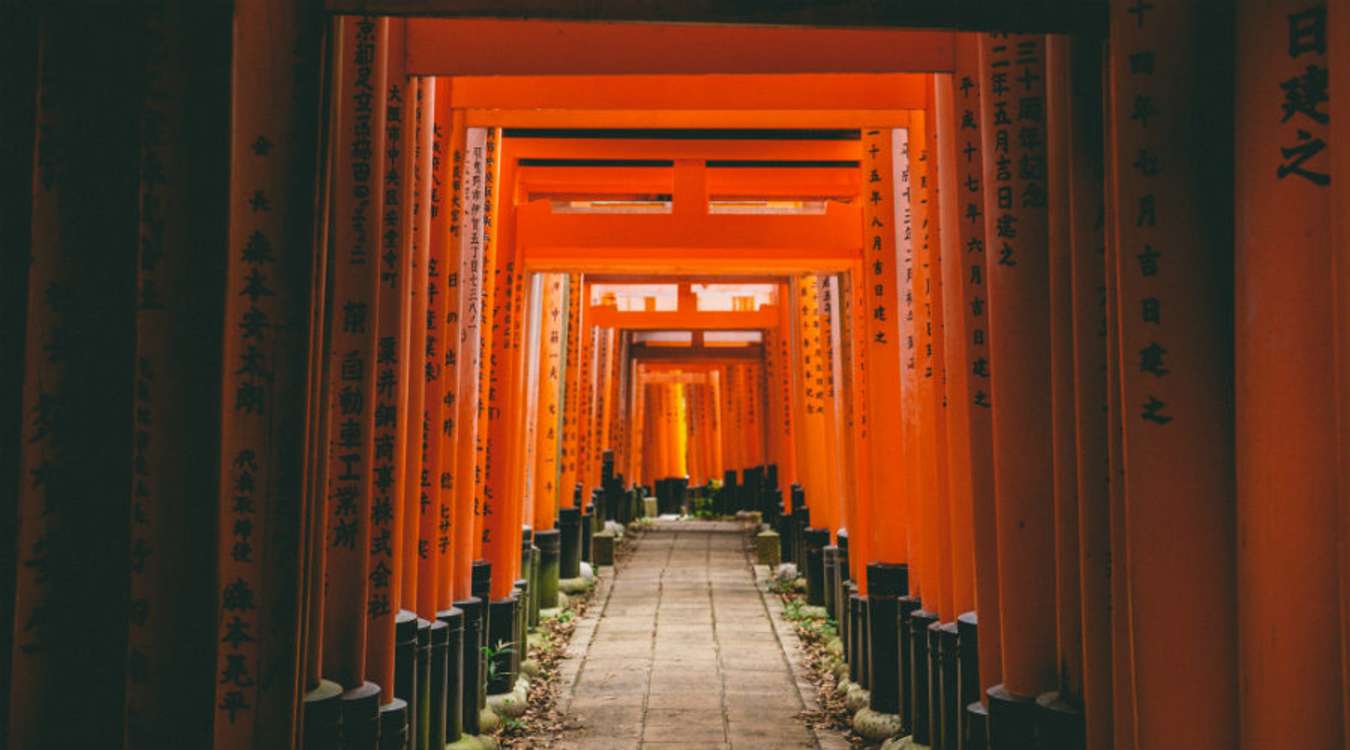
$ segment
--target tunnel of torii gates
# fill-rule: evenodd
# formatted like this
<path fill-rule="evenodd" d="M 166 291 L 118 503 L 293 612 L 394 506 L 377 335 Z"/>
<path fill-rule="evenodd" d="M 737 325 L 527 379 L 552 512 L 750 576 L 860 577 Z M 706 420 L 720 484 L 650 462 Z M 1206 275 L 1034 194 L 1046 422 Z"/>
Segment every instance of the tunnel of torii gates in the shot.
<path fill-rule="evenodd" d="M 842 628 L 851 677 L 920 744 L 949 748 L 1344 748 L 1350 716 L 1350 460 L 1347 368 L 1350 149 L 1342 149 L 1350 116 L 1350 2 L 1008 3 L 992 10 L 842 3 L 774 10 L 739 4 L 504 2 L 498 12 L 553 20 L 494 20 L 458 1 L 237 2 L 201 4 L 6 3 L 3 306 L 4 492 L 4 732 L 10 747 L 427 748 L 477 732 L 481 696 L 511 689 L 522 654 L 479 647 L 516 642 L 613 522 L 673 512 L 756 513 Z"/>

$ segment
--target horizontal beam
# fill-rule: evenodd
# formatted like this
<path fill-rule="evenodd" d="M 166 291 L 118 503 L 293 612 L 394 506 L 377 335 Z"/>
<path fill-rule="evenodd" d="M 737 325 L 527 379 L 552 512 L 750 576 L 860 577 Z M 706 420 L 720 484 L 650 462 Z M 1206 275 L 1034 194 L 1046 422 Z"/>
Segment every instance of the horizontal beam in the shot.
<path fill-rule="evenodd" d="M 855 258 L 861 245 L 861 222 L 857 205 L 828 204 L 824 214 L 780 216 L 710 214 L 692 211 L 667 214 L 553 214 L 548 202 L 538 201 L 518 207 L 518 238 L 528 257 L 534 253 L 547 253 L 550 248 L 563 251 L 579 249 L 601 254 L 615 251 L 669 253 L 676 257 L 683 252 L 695 255 L 707 250 L 715 250 L 733 256 L 762 251 L 772 251 L 794 257 L 810 257 L 813 253 L 832 258 Z"/>
<path fill-rule="evenodd" d="M 862 171 L 856 168 L 791 167 L 787 168 L 754 167 L 750 168 L 707 168 L 707 191 L 710 196 L 732 198 L 805 197 L 855 197 L 861 192 Z M 525 197 L 540 193 L 587 195 L 669 194 L 673 189 L 673 170 L 667 167 L 540 167 L 528 166 L 517 169 L 518 195 Z"/>
<path fill-rule="evenodd" d="M 909 110 L 892 109 L 858 110 L 831 109 L 827 110 L 702 110 L 516 109 L 469 109 L 466 121 L 468 127 L 541 128 L 636 128 L 649 127 L 705 129 L 710 128 L 751 128 L 774 127 L 802 129 L 866 128 L 871 127 L 909 127 Z"/>
<path fill-rule="evenodd" d="M 823 161 L 860 160 L 863 154 L 861 140 L 759 140 L 637 139 L 518 137 L 508 135 L 504 140 L 505 159 L 522 159 L 566 158 L 571 159 L 604 159 L 789 160 L 812 160 Z"/>
<path fill-rule="evenodd" d="M 631 357 L 647 368 L 659 367 L 664 364 L 679 364 L 686 367 L 696 367 L 703 366 L 711 369 L 722 364 L 739 363 L 749 360 L 758 360 L 763 358 L 763 346 L 757 344 L 741 347 L 650 347 L 639 344 L 632 344 L 629 349 Z"/>
<path fill-rule="evenodd" d="M 954 35 L 948 32 L 893 29 L 816 28 L 760 25 L 690 25 L 682 23 L 612 23 L 564 20 L 502 20 L 511 13 L 490 13 L 498 18 L 418 19 L 409 22 L 406 52 L 407 69 L 410 74 L 452 76 L 536 75 L 741 74 L 950 72 L 954 66 Z"/>
<path fill-rule="evenodd" d="M 792 111 L 801 110 L 838 111 L 911 110 L 924 108 L 928 76 L 921 74 L 888 73 L 864 74 L 804 74 L 568 76 L 564 75 L 456 77 L 453 83 L 451 105 L 454 109 L 517 110 L 640 110 L 648 113 L 666 110 L 699 111 Z M 761 127 L 788 127 L 771 120 Z"/>
<path fill-rule="evenodd" d="M 589 275 L 598 273 L 671 276 L 688 275 L 761 275 L 768 273 L 785 275 L 838 273 L 848 271 L 856 265 L 860 255 L 858 248 L 796 248 L 780 250 L 765 248 L 749 251 L 732 247 L 691 250 L 679 248 L 611 248 L 598 252 L 582 247 L 566 248 L 540 248 L 526 249 L 525 271 L 547 273 L 581 273 Z"/>
<path fill-rule="evenodd" d="M 1106 27 L 1108 0 L 931 0 L 927 2 L 876 2 L 872 0 L 837 0 L 827 3 L 795 2 L 763 2 L 759 0 L 683 0 L 656 4 L 647 0 L 327 0 L 327 6 L 332 12 L 420 16 L 511 18 L 541 18 L 618 21 L 650 21 L 727 24 L 760 23 L 830 27 L 903 27 L 995 31 L 1055 32 L 1084 31 L 1101 33 Z"/>
<path fill-rule="evenodd" d="M 647 331 L 656 330 L 758 330 L 776 328 L 780 322 L 777 308 L 767 307 L 754 311 L 621 311 L 610 305 L 594 305 L 589 308 L 587 320 L 600 327 Z"/>

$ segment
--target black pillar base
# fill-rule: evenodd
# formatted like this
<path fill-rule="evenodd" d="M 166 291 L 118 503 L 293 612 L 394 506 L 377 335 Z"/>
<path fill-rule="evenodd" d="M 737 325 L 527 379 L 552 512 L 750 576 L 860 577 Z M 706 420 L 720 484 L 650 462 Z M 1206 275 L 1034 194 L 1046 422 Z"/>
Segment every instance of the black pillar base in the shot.
<path fill-rule="evenodd" d="M 514 648 L 514 628 L 515 606 L 513 598 L 507 597 L 490 603 L 488 609 L 488 647 L 493 653 L 491 664 L 488 668 L 487 695 L 493 695 L 510 691 L 513 683 L 511 671 L 511 653 L 505 649 Z"/>
<path fill-rule="evenodd" d="M 433 713 L 431 699 L 433 678 L 432 671 L 432 646 L 431 621 L 419 617 L 417 621 L 417 666 L 416 685 L 417 689 L 416 708 L 417 724 L 409 731 L 413 736 L 413 746 L 419 750 L 431 749 L 431 718 Z"/>
<path fill-rule="evenodd" d="M 989 750 L 989 716 L 987 708 L 978 700 L 967 705 L 965 711 L 965 735 L 962 750 Z"/>
<path fill-rule="evenodd" d="M 338 746 L 340 734 L 342 687 L 336 683 L 324 679 L 317 687 L 305 693 L 303 700 L 303 720 L 305 729 L 302 750 L 327 750 Z"/>
<path fill-rule="evenodd" d="M 466 599 L 455 601 L 453 606 L 462 611 L 464 627 L 461 656 L 462 681 L 461 707 L 463 733 L 475 735 L 480 734 L 478 709 L 480 702 L 482 673 L 480 669 L 484 630 L 482 626 L 483 604 L 481 598 L 475 596 Z"/>
<path fill-rule="evenodd" d="M 852 647 L 852 659 L 848 662 L 849 668 L 849 678 L 851 682 L 861 685 L 864 680 L 867 656 L 866 651 L 866 635 L 864 614 L 866 600 L 857 593 L 856 585 L 850 583 L 848 597 L 850 640 Z"/>
<path fill-rule="evenodd" d="M 408 733 L 410 742 L 418 725 L 416 709 L 417 701 L 417 640 L 418 618 L 414 612 L 407 610 L 400 610 L 396 616 L 394 696 L 405 701 L 407 708 Z"/>
<path fill-rule="evenodd" d="M 475 653 L 478 662 L 475 692 L 479 710 L 486 706 L 487 659 L 481 647 L 489 645 L 489 604 L 491 596 L 492 566 L 488 560 L 475 560 L 472 565 L 472 577 L 471 594 L 483 602 L 479 610 L 480 618 L 480 647 Z"/>
<path fill-rule="evenodd" d="M 928 677 L 929 667 L 928 628 L 938 620 L 935 613 L 922 609 L 916 609 L 910 615 L 910 651 L 912 707 L 911 735 L 917 743 L 930 746 L 932 742 L 931 725 L 931 708 Z"/>
<path fill-rule="evenodd" d="M 964 708 L 980 700 L 978 645 L 978 618 L 974 611 L 960 614 L 957 619 L 958 639 L 958 694 L 959 706 Z M 963 709 L 960 713 L 960 731 L 963 738 L 970 737 L 970 713 Z M 968 746 L 963 742 L 963 750 Z"/>
<path fill-rule="evenodd" d="M 839 630 L 844 648 L 844 657 L 846 662 L 852 658 L 852 646 L 849 629 L 844 623 L 848 618 L 848 584 L 850 580 L 848 549 L 848 533 L 846 529 L 837 530 L 836 536 L 837 542 L 835 575 L 836 579 L 833 589 L 835 600 L 834 606 L 837 618 L 841 626 Z"/>
<path fill-rule="evenodd" d="M 515 591 L 513 595 L 515 618 L 510 656 L 512 681 L 514 687 L 515 676 L 520 674 L 520 666 L 525 654 L 528 630 L 528 604 L 530 593 L 528 579 L 518 579 L 515 583 Z"/>
<path fill-rule="evenodd" d="M 341 717 L 339 747 L 345 750 L 367 750 L 378 747 L 379 735 L 379 709 L 381 690 L 379 686 L 367 680 L 360 685 L 343 692 L 340 699 Z"/>
<path fill-rule="evenodd" d="M 901 728 L 902 734 L 910 734 L 913 730 L 914 699 L 913 692 L 912 639 L 910 617 L 919 607 L 919 599 L 905 595 L 898 600 L 898 620 L 897 624 L 900 659 Z"/>
<path fill-rule="evenodd" d="M 540 609 L 550 609 L 557 608 L 559 600 L 558 593 L 558 582 L 560 578 L 560 568 L 561 534 L 558 529 L 536 531 L 535 538 L 539 550 L 538 581 L 538 600 Z"/>
<path fill-rule="evenodd" d="M 582 543 L 581 512 L 576 508 L 561 508 L 558 514 L 558 528 L 560 535 L 560 578 L 565 579 L 576 578 L 580 576 L 580 567 Z"/>
<path fill-rule="evenodd" d="M 932 662 L 938 666 L 937 679 L 929 682 L 938 686 L 934 706 L 935 721 L 934 744 L 935 748 L 940 745 L 944 750 L 958 750 L 960 741 L 961 729 L 962 703 L 959 696 L 958 659 L 958 628 L 956 622 L 948 622 L 930 629 L 930 633 L 936 636 L 936 640 L 930 640 L 930 649 L 936 644 L 938 657 Z"/>
<path fill-rule="evenodd" d="M 449 626 L 439 619 L 431 623 L 430 681 L 430 748 L 444 747 L 446 734 L 446 714 L 445 710 L 448 681 L 448 668 Z"/>
<path fill-rule="evenodd" d="M 1085 732 L 1084 715 L 1080 707 L 1062 698 L 1059 692 L 1050 692 L 1041 695 L 1036 699 L 1037 719 L 1037 731 L 1042 747 L 1058 750 L 1083 750 L 1085 746 Z"/>
<path fill-rule="evenodd" d="M 459 607 L 452 607 L 437 613 L 438 619 L 447 626 L 448 640 L 447 647 L 446 686 L 443 704 L 445 715 L 445 742 L 450 743 L 459 740 L 463 732 L 463 712 L 464 672 L 463 665 L 464 653 L 465 613 Z"/>
<path fill-rule="evenodd" d="M 592 562 L 592 554 L 594 527 L 593 515 L 590 511 L 582 514 L 581 519 L 581 545 L 580 549 L 581 557 L 581 561 L 588 562 Z"/>
<path fill-rule="evenodd" d="M 1037 705 L 1034 699 L 1015 696 L 1007 691 L 1001 684 L 992 687 L 987 691 L 989 702 L 989 746 L 991 750 L 1020 750 L 1024 748 L 1037 748 L 1036 725 L 1038 714 Z"/>
<path fill-rule="evenodd" d="M 868 588 L 867 605 L 869 610 L 868 649 L 870 684 L 870 707 L 878 713 L 899 715 L 900 710 L 900 692 L 899 687 L 900 667 L 898 647 L 898 599 L 908 592 L 908 570 L 905 564 L 873 562 L 868 564 L 866 570 Z"/>
<path fill-rule="evenodd" d="M 387 703 L 379 707 L 379 750 L 408 750 L 410 739 L 408 728 L 408 717 L 409 703 L 399 698 L 394 698 Z"/>
<path fill-rule="evenodd" d="M 838 620 L 839 616 L 835 606 L 837 600 L 835 589 L 838 579 L 837 567 L 838 563 L 838 549 L 836 545 L 827 544 L 822 550 L 822 586 L 823 604 L 829 617 Z"/>
<path fill-rule="evenodd" d="M 819 528 L 809 528 L 804 531 L 803 537 L 806 553 L 805 575 L 807 583 L 807 604 L 814 606 L 824 606 L 824 593 L 823 548 L 829 543 L 830 533 L 827 529 Z"/>

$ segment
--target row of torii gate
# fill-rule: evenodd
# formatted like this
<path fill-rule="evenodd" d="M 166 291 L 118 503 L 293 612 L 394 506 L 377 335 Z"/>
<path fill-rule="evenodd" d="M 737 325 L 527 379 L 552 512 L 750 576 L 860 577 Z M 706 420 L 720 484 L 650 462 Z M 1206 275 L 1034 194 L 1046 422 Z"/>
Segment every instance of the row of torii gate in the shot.
<path fill-rule="evenodd" d="M 75 640 L 48 605 L 110 579 L 103 569 L 53 576 L 47 550 L 109 549 L 105 509 L 74 513 L 118 464 L 90 439 L 133 420 L 127 462 L 126 596 L 105 592 L 126 633 L 79 649 L 125 650 L 121 706 L 88 709 L 129 744 L 208 712 L 214 747 L 431 747 L 477 730 L 483 696 L 511 689 L 521 654 L 479 648 L 524 640 L 533 601 L 545 608 L 603 520 L 640 485 L 733 478 L 788 533 L 833 562 L 852 675 L 871 689 L 872 710 L 897 715 L 916 742 L 949 748 L 1341 746 L 1350 725 L 1346 536 L 1341 348 L 1326 343 L 1350 316 L 1336 285 L 1346 242 L 1342 102 L 1345 62 L 1345 3 L 1239 4 L 1236 105 L 1227 95 L 1234 75 L 1201 53 L 1232 51 L 1212 33 L 1212 6 L 1110 2 L 1108 37 L 968 32 L 435 20 L 331 15 L 252 0 L 233 10 L 229 43 L 197 47 L 188 34 L 137 66 L 107 55 L 139 88 L 69 92 L 75 49 L 122 49 L 80 25 L 44 24 L 36 79 L 31 264 L 27 270 L 9 735 L 12 747 L 58 746 L 74 654 L 53 646 Z M 115 163 L 87 124 L 107 111 L 129 115 L 103 123 L 141 155 L 124 179 L 138 242 L 105 242 L 109 215 L 70 223 L 71 206 L 100 196 Z M 197 76 L 228 69 L 228 170 L 187 133 Z M 188 248 L 202 226 L 228 229 L 219 295 Z M 213 484 L 210 529 L 195 527 L 179 502 L 204 472 Z M 219 357 L 184 357 L 183 319 L 220 329 Z M 111 401 L 88 398 L 91 370 L 133 369 Z M 209 537 L 215 560 L 183 571 L 185 528 Z M 178 632 L 206 608 L 198 598 L 203 579 L 214 580 L 210 639 Z M 109 290 L 91 280 L 122 256 L 135 260 L 135 283 Z M 163 28 L 105 16 L 134 38 L 165 45 Z M 194 200 L 214 178 L 228 187 L 228 213 Z M 204 421 L 194 387 L 219 384 L 218 411 Z M 182 697 L 209 668 L 210 710 Z M 334 7 L 415 12 L 407 3 L 350 0 Z M 182 459 L 185 445 L 217 458 L 209 471 Z M 721 285 L 740 297 L 727 308 L 702 300 Z"/>

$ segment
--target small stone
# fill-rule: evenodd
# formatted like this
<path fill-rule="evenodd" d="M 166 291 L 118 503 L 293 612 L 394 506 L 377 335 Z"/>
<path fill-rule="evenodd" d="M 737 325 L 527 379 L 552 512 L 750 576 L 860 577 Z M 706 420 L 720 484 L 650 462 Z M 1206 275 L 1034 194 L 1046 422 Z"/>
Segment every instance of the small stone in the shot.
<path fill-rule="evenodd" d="M 445 750 L 483 750 L 485 746 L 479 737 L 467 734 L 463 734 L 460 740 L 450 743 L 445 746 Z"/>
<path fill-rule="evenodd" d="M 480 737 L 488 735 L 498 730 L 501 726 L 502 722 L 497 713 L 490 706 L 483 708 L 480 712 L 479 726 L 480 732 Z"/>
<path fill-rule="evenodd" d="M 595 577 L 594 568 L 589 562 L 583 561 L 580 564 L 580 577 L 588 581 L 593 581 Z"/>
<path fill-rule="evenodd" d="M 850 712 L 855 712 L 867 706 L 870 702 L 870 693 L 857 684 L 851 684 L 846 697 L 846 706 Z"/>
<path fill-rule="evenodd" d="M 869 741 L 877 741 L 893 737 L 901 731 L 901 721 L 898 714 L 885 714 L 877 712 L 868 707 L 863 707 L 856 712 L 852 721 L 853 730 Z"/>
<path fill-rule="evenodd" d="M 559 581 L 559 590 L 561 594 L 576 595 L 580 595 L 589 591 L 593 584 L 593 579 L 589 580 L 583 577 L 563 579 Z"/>
<path fill-rule="evenodd" d="M 805 593 L 807 585 L 805 578 L 800 577 L 793 580 L 792 585 L 793 591 L 800 593 Z"/>

